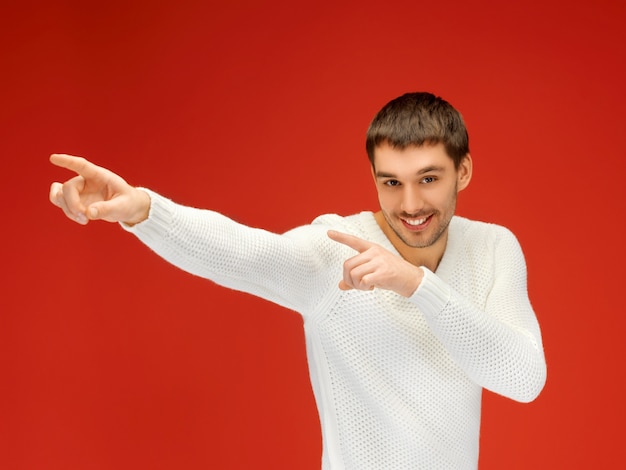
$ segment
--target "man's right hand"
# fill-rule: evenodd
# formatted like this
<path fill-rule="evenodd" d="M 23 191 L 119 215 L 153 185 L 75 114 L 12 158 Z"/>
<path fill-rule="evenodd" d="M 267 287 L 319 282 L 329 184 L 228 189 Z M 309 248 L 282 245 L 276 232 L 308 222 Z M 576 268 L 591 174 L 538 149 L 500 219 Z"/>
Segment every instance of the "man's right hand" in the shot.
<path fill-rule="evenodd" d="M 50 200 L 53 204 L 62 209 L 68 218 L 80 224 L 85 225 L 91 220 L 104 220 L 110 222 L 123 222 L 129 225 L 133 225 L 147 219 L 150 207 L 150 196 L 144 191 L 135 188 L 127 183 L 123 178 L 108 170 L 92 163 L 83 158 L 62 154 L 53 154 L 50 158 L 51 164 L 74 171 L 78 175 L 63 183 L 53 182 L 50 189 Z"/>

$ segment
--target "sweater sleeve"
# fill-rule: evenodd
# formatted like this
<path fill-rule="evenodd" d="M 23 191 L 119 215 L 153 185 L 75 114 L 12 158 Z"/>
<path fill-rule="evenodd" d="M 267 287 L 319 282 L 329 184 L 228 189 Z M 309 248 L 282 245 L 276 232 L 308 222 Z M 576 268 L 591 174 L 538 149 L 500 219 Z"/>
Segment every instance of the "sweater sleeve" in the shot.
<path fill-rule="evenodd" d="M 167 261 L 185 271 L 210 280 L 222 286 L 252 294 L 301 313 L 306 312 L 315 301 L 319 291 L 311 280 L 318 277 L 323 268 L 323 262 L 316 249 L 316 243 L 323 241 L 323 227 L 305 226 L 280 235 L 240 224 L 216 212 L 179 205 L 149 190 L 143 188 L 151 197 L 150 213 L 147 220 L 131 227 L 122 224 L 123 228 L 132 233 L 157 254 Z"/>
<path fill-rule="evenodd" d="M 527 295 L 526 266 L 522 250 L 513 234 L 504 229 L 497 239 L 494 251 L 493 282 L 483 309 L 479 308 L 459 294 L 437 275 L 424 268 L 425 276 L 420 286 L 411 298 L 423 313 L 431 329 L 458 364 L 474 382 L 494 392 L 521 402 L 529 402 L 535 399 L 543 388 L 546 378 L 546 367 L 539 325 Z"/>

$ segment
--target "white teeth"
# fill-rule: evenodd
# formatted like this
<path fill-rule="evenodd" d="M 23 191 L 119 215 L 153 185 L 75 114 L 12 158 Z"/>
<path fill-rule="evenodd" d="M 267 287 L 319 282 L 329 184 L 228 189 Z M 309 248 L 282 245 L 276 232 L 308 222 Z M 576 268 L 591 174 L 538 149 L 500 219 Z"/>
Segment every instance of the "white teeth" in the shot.
<path fill-rule="evenodd" d="M 404 219 L 406 223 L 413 226 L 417 226 L 423 224 L 427 219 L 428 218 L 424 218 L 420 219 L 414 219 L 412 220 Z"/>

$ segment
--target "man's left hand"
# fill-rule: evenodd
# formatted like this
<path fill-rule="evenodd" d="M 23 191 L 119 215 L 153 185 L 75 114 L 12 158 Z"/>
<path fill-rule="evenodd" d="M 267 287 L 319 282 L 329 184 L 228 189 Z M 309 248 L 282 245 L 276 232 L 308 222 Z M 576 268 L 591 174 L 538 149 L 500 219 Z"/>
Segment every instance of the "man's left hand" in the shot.
<path fill-rule="evenodd" d="M 420 284 L 424 274 L 423 270 L 387 250 L 379 245 L 348 234 L 330 230 L 327 235 L 333 240 L 352 248 L 359 253 L 355 256 L 346 260 L 343 267 L 343 279 L 339 283 L 339 288 L 343 290 L 357 289 L 362 290 L 372 290 L 376 288 L 391 290 L 405 297 L 410 297 Z"/>

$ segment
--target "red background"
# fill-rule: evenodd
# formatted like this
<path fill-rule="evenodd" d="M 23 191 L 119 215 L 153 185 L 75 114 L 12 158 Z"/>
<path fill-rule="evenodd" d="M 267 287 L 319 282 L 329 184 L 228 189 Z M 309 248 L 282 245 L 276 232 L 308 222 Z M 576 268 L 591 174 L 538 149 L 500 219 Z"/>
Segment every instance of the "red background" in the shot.
<path fill-rule="evenodd" d="M 320 430 L 308 377 L 300 316 L 250 296 L 226 290 L 170 267 L 115 224 L 93 223 L 84 228 L 67 220 L 46 200 L 49 183 L 71 176 L 46 161 L 52 151 L 83 155 L 122 174 L 132 184 L 148 186 L 180 202 L 221 211 L 245 223 L 279 232 L 308 222 L 322 212 L 346 214 L 377 207 L 364 150 L 364 134 L 371 117 L 388 100 L 406 91 L 429 90 L 441 95 L 462 111 L 469 128 L 476 176 L 461 198 L 459 214 L 507 225 L 517 234 L 527 255 L 530 294 L 542 326 L 549 373 L 546 388 L 534 403 L 523 405 L 485 393 L 480 469 L 612 468 L 623 460 L 624 376 L 624 147 L 626 4 L 622 1 L 431 2 L 143 1 L 124 2 L 23 2 L 2 6 L 0 138 L 3 161 L 2 281 L 0 301 L 0 469 L 244 469 L 319 469 L 321 447 Z"/>

